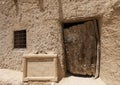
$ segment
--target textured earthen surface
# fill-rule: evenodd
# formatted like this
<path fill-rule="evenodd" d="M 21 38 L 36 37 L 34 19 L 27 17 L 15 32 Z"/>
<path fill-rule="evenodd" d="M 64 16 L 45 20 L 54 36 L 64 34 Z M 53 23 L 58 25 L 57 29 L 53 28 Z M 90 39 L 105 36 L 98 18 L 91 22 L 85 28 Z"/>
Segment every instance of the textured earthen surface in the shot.
<path fill-rule="evenodd" d="M 10 69 L 21 70 L 22 72 L 22 58 L 23 54 L 32 53 L 39 51 L 41 53 L 45 53 L 49 51 L 53 51 L 54 53 L 59 54 L 59 57 L 62 58 L 62 51 L 61 36 L 60 32 L 61 32 L 60 28 L 60 24 L 58 20 L 59 16 L 58 8 L 58 4 L 57 0 L 44 0 L 44 9 L 46 9 L 42 12 L 40 11 L 39 6 L 37 0 L 20 0 L 18 4 L 19 8 L 18 11 L 18 15 L 16 12 L 16 8 L 14 3 L 13 0 L 1 0 L 0 3 L 0 24 L 1 22 L 0 29 L 0 47 L 3 49 L 0 49 L 0 58 L 1 64 L 0 62 L 1 68 L 6 68 Z M 25 49 L 14 49 L 13 46 L 13 32 L 16 30 L 20 30 L 22 29 L 26 29 L 27 31 L 27 48 Z M 62 71 L 61 73 L 63 73 Z"/>
<path fill-rule="evenodd" d="M 23 73 L 18 71 L 11 70 L 5 69 L 0 69 L 0 85 L 22 85 L 22 79 L 23 81 L 22 76 L 23 78 Z"/>
<path fill-rule="evenodd" d="M 37 0 L 19 0 L 17 10 L 16 7 L 17 5 L 14 4 L 13 0 L 0 0 L 0 68 L 4 68 L 18 70 L 22 71 L 22 58 L 23 54 L 32 53 L 39 51 L 40 53 L 44 53 L 48 51 L 52 51 L 57 54 L 58 54 L 59 58 L 59 73 L 60 73 L 62 77 L 64 73 L 64 65 L 65 67 L 63 60 L 64 59 L 63 52 L 64 54 L 62 36 L 61 37 L 62 32 L 61 25 L 59 21 L 59 15 L 63 15 L 63 19 L 61 18 L 62 22 L 66 22 L 86 20 L 92 18 L 98 18 L 100 22 L 101 42 L 101 58 L 100 77 L 109 85 L 119 85 L 120 81 L 120 51 L 120 4 L 120 0 L 61 0 L 62 5 L 59 5 L 58 0 L 43 0 L 44 2 L 44 11 L 41 11 Z M 25 49 L 13 49 L 13 31 L 17 30 L 21 30 L 22 29 L 26 29 L 27 31 L 27 48 Z M 62 11 L 59 12 L 59 6 L 62 6 Z"/>
<path fill-rule="evenodd" d="M 54 85 L 106 85 L 100 78 L 96 79 L 92 78 L 82 78 L 73 76 L 69 76 L 69 77 L 64 78 L 57 84 Z M 86 83 L 86 81 L 87 81 L 87 82 Z"/>

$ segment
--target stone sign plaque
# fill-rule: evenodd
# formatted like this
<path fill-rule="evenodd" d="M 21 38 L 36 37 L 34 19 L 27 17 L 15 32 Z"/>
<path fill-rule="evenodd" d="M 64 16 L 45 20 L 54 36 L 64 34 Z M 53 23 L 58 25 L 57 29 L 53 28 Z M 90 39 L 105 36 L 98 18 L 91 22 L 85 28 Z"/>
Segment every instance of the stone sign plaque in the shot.
<path fill-rule="evenodd" d="M 55 54 L 31 54 L 27 55 L 24 55 L 24 73 L 23 71 L 24 75 L 24 81 L 28 81 L 33 80 L 37 81 L 37 80 L 41 81 L 45 80 L 44 81 L 50 80 L 51 81 L 57 81 L 57 55 Z"/>

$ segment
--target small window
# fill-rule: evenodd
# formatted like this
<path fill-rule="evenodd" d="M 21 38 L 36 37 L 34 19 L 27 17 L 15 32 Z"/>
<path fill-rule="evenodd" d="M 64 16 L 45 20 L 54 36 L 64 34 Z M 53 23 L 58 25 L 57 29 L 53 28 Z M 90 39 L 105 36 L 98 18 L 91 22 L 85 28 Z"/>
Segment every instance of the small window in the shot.
<path fill-rule="evenodd" d="M 19 31 L 14 31 L 14 48 L 26 48 L 26 30 L 21 30 Z"/>

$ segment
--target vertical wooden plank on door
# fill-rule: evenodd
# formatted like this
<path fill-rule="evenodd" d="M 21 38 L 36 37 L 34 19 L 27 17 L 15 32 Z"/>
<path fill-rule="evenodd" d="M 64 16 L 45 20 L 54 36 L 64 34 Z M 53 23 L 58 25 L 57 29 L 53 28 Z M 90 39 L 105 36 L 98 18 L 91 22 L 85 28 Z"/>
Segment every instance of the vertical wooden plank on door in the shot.
<path fill-rule="evenodd" d="M 86 71 L 88 75 L 94 75 L 95 73 L 96 68 L 95 70 L 96 66 L 96 62 L 97 52 L 97 43 L 96 36 L 96 32 L 94 26 L 95 28 L 94 23 L 93 21 L 89 21 L 85 23 L 87 30 L 86 34 L 87 33 L 85 36 L 87 37 L 87 41 L 84 42 L 88 42 L 84 45 L 86 45 L 86 52 L 87 50 L 86 57 L 86 61 L 85 62 L 87 66 L 87 69 L 90 69 Z"/>

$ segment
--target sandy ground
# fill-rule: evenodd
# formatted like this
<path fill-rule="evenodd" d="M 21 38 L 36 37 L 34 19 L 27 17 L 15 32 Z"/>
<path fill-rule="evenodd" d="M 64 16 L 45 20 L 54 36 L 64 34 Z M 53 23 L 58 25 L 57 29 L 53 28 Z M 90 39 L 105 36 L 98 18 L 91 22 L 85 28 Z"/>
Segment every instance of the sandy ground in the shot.
<path fill-rule="evenodd" d="M 0 69 L 0 85 L 22 85 L 22 83 L 23 73 L 21 72 L 11 70 L 5 69 Z M 72 76 L 68 76 L 70 77 L 63 78 L 60 82 L 55 84 L 56 83 L 51 83 L 51 85 L 106 85 L 100 78 L 96 79 L 92 78 L 85 78 Z"/>
<path fill-rule="evenodd" d="M 22 72 L 15 71 L 11 70 L 4 69 L 0 69 L 0 85 L 22 85 L 22 76 L 23 76 Z"/>
<path fill-rule="evenodd" d="M 57 84 L 55 85 L 106 85 L 100 78 L 96 79 L 92 78 L 84 78 L 80 77 L 71 76 L 64 78 Z"/>

